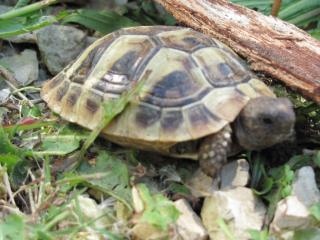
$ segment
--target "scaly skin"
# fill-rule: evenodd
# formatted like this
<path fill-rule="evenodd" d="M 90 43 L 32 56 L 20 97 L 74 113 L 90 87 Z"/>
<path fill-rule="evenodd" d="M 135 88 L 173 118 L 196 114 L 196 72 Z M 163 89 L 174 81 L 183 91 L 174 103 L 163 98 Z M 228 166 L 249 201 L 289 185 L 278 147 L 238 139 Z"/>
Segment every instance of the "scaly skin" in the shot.
<path fill-rule="evenodd" d="M 215 134 L 209 136 L 204 139 L 200 146 L 199 153 L 199 161 L 202 171 L 213 178 L 217 176 L 223 166 L 227 161 L 227 157 L 231 147 L 232 141 L 232 136 L 231 138 L 232 131 L 230 125 L 228 125 L 219 132 Z"/>

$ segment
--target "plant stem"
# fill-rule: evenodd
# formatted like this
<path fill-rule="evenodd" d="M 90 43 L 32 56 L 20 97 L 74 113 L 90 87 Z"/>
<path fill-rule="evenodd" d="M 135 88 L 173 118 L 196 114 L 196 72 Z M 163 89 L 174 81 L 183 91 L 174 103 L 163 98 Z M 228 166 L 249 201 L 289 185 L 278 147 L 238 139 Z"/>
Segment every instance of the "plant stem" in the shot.
<path fill-rule="evenodd" d="M 277 16 L 280 8 L 281 6 L 281 0 L 274 0 L 273 7 L 272 5 L 271 15 L 273 16 Z"/>
<path fill-rule="evenodd" d="M 55 4 L 59 2 L 59 0 L 45 0 L 43 1 L 37 2 L 20 8 L 14 9 L 5 13 L 1 14 L 0 15 L 0 20 L 5 20 L 21 16 L 22 15 L 28 14 L 28 13 L 36 11 L 46 7 L 50 5 Z"/>
<path fill-rule="evenodd" d="M 49 230 L 56 224 L 60 221 L 66 218 L 70 213 L 69 211 L 63 211 L 63 212 L 59 214 L 55 217 L 43 227 L 43 231 L 47 231 Z"/>

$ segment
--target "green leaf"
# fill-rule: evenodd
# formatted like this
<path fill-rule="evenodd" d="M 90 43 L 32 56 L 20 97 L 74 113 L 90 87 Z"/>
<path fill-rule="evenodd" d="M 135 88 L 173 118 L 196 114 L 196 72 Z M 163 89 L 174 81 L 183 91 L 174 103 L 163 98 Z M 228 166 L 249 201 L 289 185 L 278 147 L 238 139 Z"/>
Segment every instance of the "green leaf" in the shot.
<path fill-rule="evenodd" d="M 0 223 L 0 239 L 7 240 L 23 240 L 25 239 L 24 234 L 25 225 L 23 219 L 23 218 L 18 215 L 10 215 L 6 217 L 2 223 Z"/>
<path fill-rule="evenodd" d="M 309 209 L 310 213 L 316 220 L 320 222 L 320 203 L 317 203 L 315 204 Z"/>
<path fill-rule="evenodd" d="M 25 182 L 28 172 L 31 167 L 31 162 L 29 161 L 18 161 L 14 166 L 10 174 L 11 182 L 13 188 L 17 188 L 26 183 Z"/>
<path fill-rule="evenodd" d="M 317 151 L 314 155 L 313 159 L 313 163 L 318 167 L 320 167 L 320 151 Z"/>
<path fill-rule="evenodd" d="M 56 16 L 40 16 L 42 17 L 34 16 L 33 18 L 27 17 L 29 18 L 23 17 L 16 18 L 10 19 L 0 19 L 0 27 L 1 25 L 0 34 L 0 38 L 7 38 L 39 29 L 57 22 L 62 19 L 68 15 L 68 13 L 64 11 L 60 13 Z"/>
<path fill-rule="evenodd" d="M 22 105 L 21 110 L 22 119 L 23 118 L 31 117 L 36 118 L 41 116 L 41 111 L 39 107 L 37 106 L 30 107 L 26 105 Z"/>
<path fill-rule="evenodd" d="M 104 34 L 109 33 L 124 27 L 128 27 L 140 25 L 138 23 L 126 17 L 120 15 L 112 11 L 99 11 L 84 9 L 78 11 L 68 16 L 64 19 L 63 23 L 77 23 L 82 25 L 86 27 L 100 32 Z"/>
<path fill-rule="evenodd" d="M 257 10 L 265 14 L 265 15 L 269 15 L 271 11 L 272 3 L 273 5 L 273 0 L 231 0 L 231 2 L 245 6 L 249 8 L 252 8 Z"/>
<path fill-rule="evenodd" d="M 320 8 L 320 1 L 318 0 L 302 0 L 293 3 L 289 5 L 280 11 L 278 16 L 283 19 L 285 20 L 289 20 L 294 18 L 296 16 L 306 12 L 312 10 L 319 8 Z"/>
<path fill-rule="evenodd" d="M 312 229 L 307 229 L 299 230 L 295 231 L 294 235 L 292 240 L 319 240 L 320 238 L 320 229 L 318 228 L 310 228 Z"/>
<path fill-rule="evenodd" d="M 169 224 L 176 222 L 180 214 L 180 213 L 175 207 L 172 201 L 168 200 L 166 197 L 161 194 L 152 195 L 148 189 L 144 184 L 138 184 L 137 187 L 145 207 L 143 214 L 140 220 L 148 223 L 162 230 L 167 231 Z"/>
<path fill-rule="evenodd" d="M 317 39 L 320 40 L 320 29 L 319 28 L 314 30 L 309 31 L 309 32 L 311 35 L 312 36 Z"/>
<path fill-rule="evenodd" d="M 69 135 L 61 135 L 53 136 L 47 135 L 41 136 L 41 139 L 42 143 L 40 147 L 41 151 L 34 151 L 35 156 L 36 155 L 65 155 L 74 151 L 80 147 L 80 141 L 86 139 L 87 136 L 81 136 L 73 134 Z M 29 141 L 33 139 L 34 138 L 27 138 L 23 140 L 25 141 Z"/>
<path fill-rule="evenodd" d="M 13 154 L 8 153 L 10 154 L 0 154 L 0 161 L 1 165 L 3 165 L 7 167 L 9 172 L 11 171 L 13 167 L 17 164 L 17 162 L 21 160 L 22 159 L 18 156 Z"/>
<path fill-rule="evenodd" d="M 258 195 L 264 195 L 271 191 L 273 186 L 274 186 L 274 182 L 273 178 L 267 177 L 265 177 L 262 185 L 262 189 L 260 190 L 259 191 L 254 189 L 254 193 Z"/>
<path fill-rule="evenodd" d="M 11 143 L 7 135 L 1 125 L 0 127 L 0 154 L 10 154 L 19 156 L 22 152 L 21 150 Z"/>
<path fill-rule="evenodd" d="M 129 184 L 129 176 L 127 166 L 119 159 L 111 155 L 106 152 L 101 152 L 97 158 L 94 166 L 90 166 L 89 164 L 84 162 L 80 165 L 79 170 L 76 174 L 82 179 L 79 181 L 90 187 L 98 190 L 102 192 L 110 195 L 124 203 L 131 211 L 132 207 L 132 203 L 131 190 Z"/>
<path fill-rule="evenodd" d="M 248 231 L 250 235 L 252 240 L 268 240 L 269 238 L 269 236 L 267 235 L 269 235 L 267 230 L 260 231 L 251 229 L 252 230 L 248 230 Z"/>
<path fill-rule="evenodd" d="M 171 183 L 168 187 L 168 191 L 175 193 L 177 193 L 181 195 L 188 196 L 192 195 L 191 194 L 190 190 L 185 185 L 178 183 L 172 182 L 174 183 Z"/>

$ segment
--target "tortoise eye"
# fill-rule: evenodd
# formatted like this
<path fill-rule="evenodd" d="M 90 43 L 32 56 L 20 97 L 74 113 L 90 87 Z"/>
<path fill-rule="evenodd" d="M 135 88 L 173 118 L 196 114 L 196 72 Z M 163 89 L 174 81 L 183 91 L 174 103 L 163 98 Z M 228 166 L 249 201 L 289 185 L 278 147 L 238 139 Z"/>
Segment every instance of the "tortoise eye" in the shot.
<path fill-rule="evenodd" d="M 262 121 L 265 125 L 272 125 L 273 124 L 273 120 L 269 117 L 264 117 L 263 116 Z"/>

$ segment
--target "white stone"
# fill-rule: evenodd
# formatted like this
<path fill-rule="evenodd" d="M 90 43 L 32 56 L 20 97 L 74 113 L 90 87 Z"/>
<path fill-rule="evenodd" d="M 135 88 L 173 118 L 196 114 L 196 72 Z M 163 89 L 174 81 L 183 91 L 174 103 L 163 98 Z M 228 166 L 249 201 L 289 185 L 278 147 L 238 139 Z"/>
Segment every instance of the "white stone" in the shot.
<path fill-rule="evenodd" d="M 10 89 L 6 88 L 1 90 L 0 91 L 0 104 L 2 104 L 6 102 L 6 100 L 7 102 L 9 98 L 11 93 Z"/>
<path fill-rule="evenodd" d="M 221 229 L 217 220 L 221 219 L 226 223 L 229 229 L 237 240 L 246 240 L 251 238 L 247 230 L 252 229 L 261 230 L 263 223 L 266 211 L 264 204 L 256 197 L 251 189 L 242 187 L 238 187 L 236 188 L 224 191 L 216 191 L 210 196 L 205 198 L 204 204 L 201 212 L 201 216 L 203 223 L 207 230 L 211 239 L 214 240 L 225 240 L 229 239 Z"/>
<path fill-rule="evenodd" d="M 221 171 L 221 188 L 222 190 L 227 189 L 238 187 L 243 187 L 247 185 L 249 180 L 250 175 L 249 174 L 249 166 L 248 162 L 244 159 L 238 159 L 240 160 L 230 162 L 223 167 Z"/>
<path fill-rule="evenodd" d="M 320 192 L 317 186 L 315 178 L 315 174 L 313 168 L 309 166 L 305 166 L 296 171 L 295 178 L 295 179 L 292 186 L 293 187 L 292 194 L 292 195 L 297 196 L 300 202 L 304 204 L 307 208 L 309 208 L 316 203 L 320 202 Z"/>
<path fill-rule="evenodd" d="M 198 169 L 190 178 L 187 182 L 186 184 L 190 190 L 192 195 L 195 197 L 201 197 L 208 196 L 214 192 L 216 190 L 218 190 L 218 184 L 213 182 L 213 179 L 205 174 L 201 169 Z"/>
<path fill-rule="evenodd" d="M 304 228 L 309 226 L 311 221 L 310 222 L 309 212 L 305 205 L 300 202 L 296 196 L 289 196 L 279 202 L 278 203 L 276 209 L 274 218 L 270 226 L 271 232 L 277 232 L 277 233 L 286 231 L 290 230 L 294 230 Z"/>
<path fill-rule="evenodd" d="M 198 240 L 207 239 L 207 233 L 202 223 L 200 218 L 198 216 L 193 210 L 189 204 L 185 199 L 181 199 L 174 202 L 175 207 L 179 210 L 181 215 L 179 217 L 176 223 L 176 227 L 178 234 L 181 238 L 183 240 Z"/>
<path fill-rule="evenodd" d="M 75 200 L 72 201 L 70 205 L 71 208 L 77 208 L 78 206 L 82 213 L 84 217 L 89 218 L 87 219 L 95 220 L 93 224 L 94 224 L 95 227 L 99 228 L 103 228 L 112 223 L 112 220 L 107 216 L 111 214 L 106 214 L 109 209 L 105 208 L 102 209 L 93 199 L 87 196 L 81 195 L 80 194 L 77 198 L 77 204 Z"/>
<path fill-rule="evenodd" d="M 140 194 L 138 190 L 135 186 L 134 187 L 133 185 L 131 193 L 132 191 L 133 206 L 136 213 L 141 213 L 144 209 L 144 205 L 143 201 L 140 196 Z"/>

